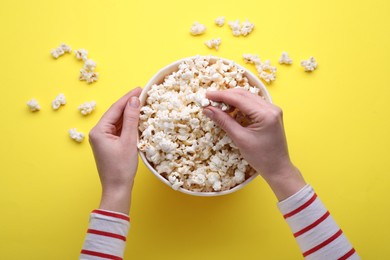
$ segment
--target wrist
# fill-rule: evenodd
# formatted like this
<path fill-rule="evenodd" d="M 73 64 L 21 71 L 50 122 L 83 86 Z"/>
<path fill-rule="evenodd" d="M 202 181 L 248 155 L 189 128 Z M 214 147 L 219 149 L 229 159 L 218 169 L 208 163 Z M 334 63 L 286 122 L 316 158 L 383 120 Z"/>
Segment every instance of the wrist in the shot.
<path fill-rule="evenodd" d="M 291 196 L 297 192 L 304 187 L 306 183 L 303 177 L 298 169 L 290 162 L 272 173 L 267 175 L 268 176 L 264 178 L 270 187 L 273 191 L 278 200 L 281 201 Z"/>
<path fill-rule="evenodd" d="M 118 212 L 126 214 L 129 214 L 131 204 L 131 200 L 132 186 L 126 186 L 128 185 L 120 187 L 112 188 L 103 187 L 101 200 L 99 208 L 102 209 Z"/>

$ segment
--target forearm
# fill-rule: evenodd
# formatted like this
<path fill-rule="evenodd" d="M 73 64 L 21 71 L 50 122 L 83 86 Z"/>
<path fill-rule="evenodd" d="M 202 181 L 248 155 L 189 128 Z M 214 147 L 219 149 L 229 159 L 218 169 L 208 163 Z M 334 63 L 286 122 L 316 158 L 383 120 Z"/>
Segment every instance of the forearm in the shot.
<path fill-rule="evenodd" d="M 303 255 L 307 259 L 359 259 L 359 257 L 350 243 L 330 214 L 320 200 L 310 185 L 307 185 L 293 195 L 278 203 L 279 208 L 291 229 L 295 237 Z"/>

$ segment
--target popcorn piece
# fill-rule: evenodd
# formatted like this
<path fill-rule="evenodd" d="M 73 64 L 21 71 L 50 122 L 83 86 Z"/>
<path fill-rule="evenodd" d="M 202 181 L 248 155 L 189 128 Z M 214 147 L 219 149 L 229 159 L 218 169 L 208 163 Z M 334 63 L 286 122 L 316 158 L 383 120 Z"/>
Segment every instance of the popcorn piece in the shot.
<path fill-rule="evenodd" d="M 72 51 L 71 47 L 64 43 L 63 43 L 59 46 L 64 52 L 69 53 L 73 52 Z"/>
<path fill-rule="evenodd" d="M 250 87 L 249 89 L 249 93 L 250 92 L 254 94 L 259 94 L 260 90 L 259 88 L 254 87 Z"/>
<path fill-rule="evenodd" d="M 207 180 L 210 185 L 212 186 L 213 190 L 218 191 L 220 191 L 222 187 L 222 183 L 220 179 L 220 175 L 218 173 L 214 172 L 210 172 L 207 176 Z"/>
<path fill-rule="evenodd" d="M 249 19 L 248 19 L 240 24 L 240 22 L 239 20 L 233 21 L 229 21 L 228 24 L 232 31 L 232 34 L 237 37 L 241 35 L 246 36 L 250 34 L 253 30 L 254 28 L 254 24 L 249 21 Z"/>
<path fill-rule="evenodd" d="M 210 105 L 210 100 L 206 98 L 203 98 L 201 101 L 201 105 L 202 107 L 206 107 Z"/>
<path fill-rule="evenodd" d="M 87 61 L 88 57 L 87 59 L 88 51 L 84 49 L 78 49 L 80 50 L 75 50 L 75 55 L 78 60 L 80 60 Z"/>
<path fill-rule="evenodd" d="M 64 51 L 60 48 L 55 48 L 57 49 L 53 49 L 51 52 L 51 55 L 56 59 L 64 54 Z"/>
<path fill-rule="evenodd" d="M 241 28 L 241 35 L 246 36 L 250 34 L 253 30 L 254 28 L 254 24 L 252 23 L 247 19 L 246 21 L 242 23 Z"/>
<path fill-rule="evenodd" d="M 243 54 L 243 58 L 245 63 L 247 63 L 254 64 L 258 73 L 259 77 L 265 81 L 266 83 L 270 83 L 276 79 L 276 67 L 271 65 L 270 60 L 266 60 L 265 62 L 262 62 L 258 55 L 248 54 Z"/>
<path fill-rule="evenodd" d="M 72 51 L 71 47 L 67 45 L 64 43 L 63 43 L 58 47 L 56 48 L 51 51 L 51 55 L 56 59 L 61 56 L 65 53 L 71 53 Z"/>
<path fill-rule="evenodd" d="M 281 57 L 279 58 L 279 62 L 280 64 L 284 64 L 291 65 L 292 64 L 292 60 L 289 56 L 287 52 L 282 52 Z"/>
<path fill-rule="evenodd" d="M 229 21 L 228 24 L 232 31 L 232 34 L 237 37 L 241 35 L 241 28 L 240 21 L 238 20 L 234 21 Z"/>
<path fill-rule="evenodd" d="M 175 172 L 171 174 L 170 174 L 168 178 L 169 182 L 172 184 L 172 188 L 175 190 L 178 190 L 184 183 L 181 179 L 179 173 Z"/>
<path fill-rule="evenodd" d="M 257 56 L 259 55 L 247 54 L 243 54 L 243 58 L 245 63 L 255 64 L 256 65 L 260 65 L 262 63 L 259 57 Z"/>
<path fill-rule="evenodd" d="M 66 103 L 66 99 L 64 94 L 60 93 L 60 94 L 56 96 L 55 100 L 52 101 L 52 109 L 54 110 L 58 110 L 60 106 L 65 105 Z"/>
<path fill-rule="evenodd" d="M 96 102 L 94 101 L 90 101 L 92 102 L 86 102 L 82 104 L 78 107 L 78 109 L 83 116 L 88 115 L 92 113 L 95 110 L 96 106 Z"/>
<path fill-rule="evenodd" d="M 225 22 L 225 19 L 222 15 L 221 17 L 217 17 L 215 20 L 215 24 L 220 27 L 221 27 L 223 26 Z"/>
<path fill-rule="evenodd" d="M 153 85 L 148 91 L 145 105 L 141 108 L 139 128 L 141 132 L 138 145 L 139 150 L 144 153 L 148 161 L 153 165 L 157 172 L 166 178 L 171 184 L 173 189 L 181 188 L 193 191 L 210 192 L 228 190 L 243 182 L 255 172 L 242 157 L 238 149 L 224 131 L 202 113 L 202 108 L 209 105 L 218 107 L 227 112 L 230 108 L 227 104 L 211 101 L 206 98 L 206 92 L 227 89 L 236 87 L 245 89 L 255 94 L 261 95 L 259 88 L 250 85 L 248 80 L 245 76 L 243 69 L 239 69 L 233 62 L 227 63 L 221 60 L 213 60 L 209 57 L 198 56 L 184 61 L 179 65 L 178 70 L 166 76 L 162 83 Z M 234 117 L 240 124 L 241 119 Z"/>
<path fill-rule="evenodd" d="M 87 59 L 84 64 L 84 68 L 85 70 L 94 71 L 96 67 L 96 62 L 92 61 L 94 60 L 88 59 Z"/>
<path fill-rule="evenodd" d="M 194 23 L 190 29 L 190 33 L 195 36 L 195 35 L 199 35 L 203 34 L 206 30 L 206 26 L 196 21 L 195 23 L 194 21 Z"/>
<path fill-rule="evenodd" d="M 234 174 L 234 181 L 237 183 L 242 183 L 245 179 L 245 173 L 237 169 Z"/>
<path fill-rule="evenodd" d="M 210 105 L 214 107 L 219 107 L 221 104 L 219 102 L 211 101 L 210 100 Z"/>
<path fill-rule="evenodd" d="M 87 69 L 84 68 L 80 70 L 80 73 L 79 80 L 83 81 L 84 80 L 89 84 L 94 82 L 98 80 L 99 74 L 95 72 L 87 70 Z"/>
<path fill-rule="evenodd" d="M 214 48 L 217 50 L 219 49 L 219 45 L 221 44 L 221 39 L 219 38 L 215 38 L 217 39 L 212 39 L 208 41 L 205 41 L 205 45 L 209 48 L 211 49 Z"/>
<path fill-rule="evenodd" d="M 84 140 L 85 136 L 85 134 L 81 132 L 78 132 L 76 128 L 71 128 L 69 131 L 69 135 L 71 139 L 75 140 L 75 141 L 80 143 Z"/>
<path fill-rule="evenodd" d="M 91 59 L 88 59 L 87 54 L 88 56 L 88 51 L 84 49 L 80 49 L 75 51 L 76 58 L 79 60 L 83 60 L 84 61 L 84 65 L 82 69 L 80 71 L 79 80 L 84 81 L 85 81 L 89 84 L 90 84 L 98 80 L 99 76 L 100 75 L 96 72 L 95 71 L 97 63 Z"/>
<path fill-rule="evenodd" d="M 230 109 L 230 106 L 228 104 L 222 103 L 221 108 L 222 111 L 226 111 Z"/>
<path fill-rule="evenodd" d="M 307 60 L 302 60 L 301 62 L 301 66 L 305 68 L 303 69 L 307 72 L 311 72 L 314 71 L 317 67 L 318 65 L 314 57 L 311 57 Z"/>
<path fill-rule="evenodd" d="M 30 110 L 30 111 L 35 112 L 40 110 L 40 106 L 37 100 L 33 98 L 27 102 L 27 105 Z"/>

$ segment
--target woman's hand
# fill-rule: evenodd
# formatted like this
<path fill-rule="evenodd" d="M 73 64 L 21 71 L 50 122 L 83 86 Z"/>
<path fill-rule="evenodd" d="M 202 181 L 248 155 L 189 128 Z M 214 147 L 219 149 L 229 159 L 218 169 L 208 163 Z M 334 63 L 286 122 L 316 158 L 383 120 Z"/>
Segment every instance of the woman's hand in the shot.
<path fill-rule="evenodd" d="M 242 126 L 227 113 L 216 107 L 206 107 L 203 112 L 225 131 L 239 149 L 241 153 L 251 166 L 258 171 L 271 187 L 279 200 L 286 198 L 301 189 L 306 184 L 298 170 L 292 163 L 289 156 L 283 123 L 282 110 L 278 107 L 264 100 L 260 97 L 245 90 L 239 89 L 230 89 L 223 91 L 215 91 L 207 92 L 207 98 L 214 101 L 223 102 L 239 109 L 249 119 L 250 124 L 245 127 Z"/>
<path fill-rule="evenodd" d="M 138 165 L 137 140 L 137 136 L 140 107 L 140 103 L 138 98 L 142 90 L 141 88 L 136 88 L 128 93 L 111 106 L 107 112 L 102 117 L 96 126 L 89 132 L 89 139 L 95 159 L 102 187 L 102 196 L 99 208 L 129 214 L 132 188 Z"/>

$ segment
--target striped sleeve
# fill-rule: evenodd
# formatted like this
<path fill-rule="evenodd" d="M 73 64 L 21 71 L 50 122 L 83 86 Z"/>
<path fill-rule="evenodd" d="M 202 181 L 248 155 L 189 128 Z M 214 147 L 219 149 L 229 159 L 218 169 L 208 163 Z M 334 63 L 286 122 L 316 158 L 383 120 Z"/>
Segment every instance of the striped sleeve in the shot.
<path fill-rule="evenodd" d="M 122 260 L 124 253 L 126 243 L 126 239 L 130 225 L 130 220 L 129 216 L 121 213 L 98 209 L 93 211 L 90 216 L 90 221 L 83 247 L 80 256 L 79 260 L 102 260 L 106 259 L 115 260 Z"/>
<path fill-rule="evenodd" d="M 308 260 L 317 259 L 360 259 L 360 258 L 340 228 L 334 220 L 310 185 L 307 185 L 291 197 L 278 203 L 278 207 L 293 233 L 304 257 Z"/>

